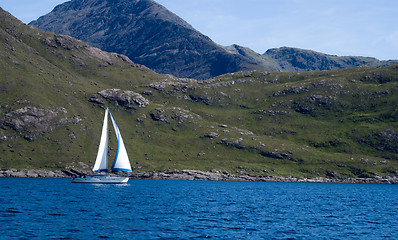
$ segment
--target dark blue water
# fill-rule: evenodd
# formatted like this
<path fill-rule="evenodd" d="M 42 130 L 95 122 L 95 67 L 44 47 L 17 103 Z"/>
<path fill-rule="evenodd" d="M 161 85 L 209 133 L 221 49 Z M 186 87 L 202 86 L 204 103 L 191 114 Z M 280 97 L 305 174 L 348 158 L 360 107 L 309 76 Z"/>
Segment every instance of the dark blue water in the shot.
<path fill-rule="evenodd" d="M 0 239 L 226 239 L 398 239 L 398 185 L 385 185 L 286 183 L 226 182 L 198 181 L 168 181 L 132 180 L 126 185 L 105 185 L 71 184 L 69 179 L 36 179 L 0 178 Z"/>

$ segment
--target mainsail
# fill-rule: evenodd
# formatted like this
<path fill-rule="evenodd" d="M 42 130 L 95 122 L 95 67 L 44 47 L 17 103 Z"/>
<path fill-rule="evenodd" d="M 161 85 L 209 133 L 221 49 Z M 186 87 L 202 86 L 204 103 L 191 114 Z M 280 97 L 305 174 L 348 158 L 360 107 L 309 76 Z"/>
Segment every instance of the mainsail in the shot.
<path fill-rule="evenodd" d="M 96 160 L 93 169 L 94 172 L 103 172 L 101 171 L 107 172 L 108 170 L 107 166 L 108 164 L 108 114 L 108 109 L 106 109 L 105 114 L 100 142 Z"/>
<path fill-rule="evenodd" d="M 130 162 L 128 156 L 121 134 L 117 125 L 112 115 L 107 108 L 105 112 L 104 122 L 102 130 L 101 138 L 96 160 L 93 169 L 94 172 L 108 172 L 108 167 L 107 169 L 108 163 L 108 114 L 110 115 L 114 127 L 118 142 L 117 151 L 114 162 L 111 169 L 113 171 L 123 171 L 132 172 Z"/>

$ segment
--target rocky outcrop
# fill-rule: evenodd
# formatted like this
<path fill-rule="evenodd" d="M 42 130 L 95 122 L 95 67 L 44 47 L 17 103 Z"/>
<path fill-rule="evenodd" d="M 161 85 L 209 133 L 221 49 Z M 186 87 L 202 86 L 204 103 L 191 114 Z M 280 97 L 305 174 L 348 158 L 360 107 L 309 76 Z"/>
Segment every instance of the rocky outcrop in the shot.
<path fill-rule="evenodd" d="M 31 141 L 41 136 L 45 133 L 54 131 L 57 128 L 63 125 L 70 123 L 76 124 L 82 120 L 79 116 L 75 116 L 71 119 L 66 116 L 67 112 L 65 108 L 60 108 L 48 109 L 32 106 L 25 106 L 25 107 L 6 113 L 4 117 L 0 119 L 0 127 L 7 129 L 7 128 L 11 128 L 20 135 L 22 135 L 26 140 Z M 6 135 L 0 137 L 3 139 L 7 139 Z"/>
<path fill-rule="evenodd" d="M 170 121 L 170 116 L 167 114 L 166 114 L 165 110 L 158 108 L 154 109 L 156 110 L 150 112 L 149 114 L 153 121 L 159 121 L 169 123 Z"/>
<path fill-rule="evenodd" d="M 207 133 L 203 136 L 211 139 L 213 139 L 219 137 L 219 134 L 214 132 L 211 132 Z"/>
<path fill-rule="evenodd" d="M 155 121 L 166 122 L 164 123 L 169 123 L 173 120 L 181 124 L 181 123 L 185 122 L 189 122 L 191 123 L 196 121 L 194 120 L 198 120 L 202 119 L 200 115 L 196 114 L 184 109 L 176 107 L 171 107 L 173 108 L 169 108 L 163 109 L 161 108 L 157 108 L 152 111 L 149 112 L 150 117 Z"/>
<path fill-rule="evenodd" d="M 184 78 L 177 78 L 171 75 L 167 75 L 166 74 L 167 78 L 163 79 L 159 82 L 154 82 L 148 85 L 148 87 L 150 87 L 158 91 L 163 92 L 163 91 L 168 93 L 169 94 L 177 92 L 184 92 L 184 93 L 190 88 L 196 86 L 194 85 L 198 83 L 198 81 L 194 79 Z"/>
<path fill-rule="evenodd" d="M 118 104 L 119 105 L 128 109 L 133 109 L 142 108 L 146 107 L 149 103 L 149 100 L 143 97 L 141 94 L 126 90 L 125 91 L 118 89 L 106 89 L 108 90 L 103 90 L 99 92 L 98 91 L 98 95 L 95 95 L 90 98 L 89 101 L 99 104 L 103 104 L 105 103 L 104 99 L 106 99 L 117 102 Z"/>

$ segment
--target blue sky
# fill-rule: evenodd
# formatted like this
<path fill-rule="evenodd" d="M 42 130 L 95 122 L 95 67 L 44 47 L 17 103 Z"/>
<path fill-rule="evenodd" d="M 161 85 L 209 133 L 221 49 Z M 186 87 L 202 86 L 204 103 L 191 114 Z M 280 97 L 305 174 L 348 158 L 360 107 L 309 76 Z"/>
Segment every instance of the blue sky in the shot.
<path fill-rule="evenodd" d="M 252 49 L 259 53 L 264 53 L 267 49 L 285 46 L 309 49 L 329 54 L 344 56 L 350 55 L 375 57 L 381 60 L 398 59 L 398 1 L 394 0 L 244 0 L 155 0 L 185 20 L 198 30 L 220 45 L 238 44 Z M 49 12 L 57 5 L 66 0 L 0 0 L 0 6 L 24 22 L 28 23 Z"/>

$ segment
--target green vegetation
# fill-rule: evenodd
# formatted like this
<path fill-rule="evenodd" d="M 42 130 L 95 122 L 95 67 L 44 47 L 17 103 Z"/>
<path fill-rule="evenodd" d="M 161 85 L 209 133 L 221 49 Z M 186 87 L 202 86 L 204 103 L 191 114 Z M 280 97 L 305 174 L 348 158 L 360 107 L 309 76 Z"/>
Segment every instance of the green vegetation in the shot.
<path fill-rule="evenodd" d="M 239 72 L 200 82 L 158 74 L 119 55 L 106 53 L 68 37 L 46 33 L 24 25 L 6 13 L 0 12 L 0 47 L 5 50 L 0 55 L 0 168 L 61 169 L 68 167 L 80 168 L 86 164 L 92 167 L 98 146 L 104 110 L 107 105 L 120 126 L 134 171 L 163 171 L 189 169 L 208 171 L 215 169 L 237 174 L 246 173 L 257 175 L 324 177 L 364 177 L 398 175 L 398 66 L 379 68 L 360 67 L 342 70 L 287 73 L 260 71 Z M 119 89 L 139 93 L 150 102 L 146 107 L 125 107 L 121 101 L 104 97 L 97 93 L 106 89 Z"/>

